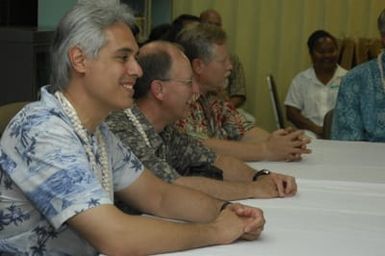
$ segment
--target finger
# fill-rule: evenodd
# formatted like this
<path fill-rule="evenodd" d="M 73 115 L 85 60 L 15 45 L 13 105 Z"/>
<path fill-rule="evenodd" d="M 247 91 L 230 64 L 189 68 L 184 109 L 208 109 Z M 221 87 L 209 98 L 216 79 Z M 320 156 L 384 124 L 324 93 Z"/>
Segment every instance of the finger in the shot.
<path fill-rule="evenodd" d="M 300 158 L 300 153 L 293 153 L 295 154 L 291 154 L 287 155 L 286 160 L 288 162 L 294 161 L 298 161 Z"/>
<path fill-rule="evenodd" d="M 284 186 L 285 182 L 283 178 L 285 176 L 277 175 L 273 178 L 273 179 L 277 192 L 277 196 L 282 197 L 286 196 L 285 195 L 285 188 Z"/>
<path fill-rule="evenodd" d="M 291 133 L 297 130 L 295 128 L 288 126 L 290 127 L 286 127 L 285 130 L 287 133 Z"/>
<path fill-rule="evenodd" d="M 264 228 L 265 223 L 265 219 L 264 218 L 260 218 L 258 219 L 249 219 L 250 222 L 245 226 L 244 231 L 246 233 L 260 233 Z"/>
<path fill-rule="evenodd" d="M 300 140 L 299 138 L 303 137 L 304 135 L 304 131 L 302 130 L 296 130 L 298 131 L 294 131 L 288 135 L 291 140 L 295 140 L 296 139 Z"/>
<path fill-rule="evenodd" d="M 255 240 L 259 238 L 262 232 L 261 230 L 259 233 L 244 233 L 241 238 L 244 240 L 251 241 Z"/>
<path fill-rule="evenodd" d="M 297 185 L 295 180 L 294 177 L 290 177 L 287 182 L 286 185 L 285 191 L 286 195 L 290 196 L 294 196 L 296 194 L 297 190 Z"/>
<path fill-rule="evenodd" d="M 237 209 L 236 210 L 236 214 L 240 217 L 245 217 L 249 218 L 258 219 L 263 218 L 263 212 L 261 209 L 247 206 L 243 205 L 242 209 L 241 207 Z"/>

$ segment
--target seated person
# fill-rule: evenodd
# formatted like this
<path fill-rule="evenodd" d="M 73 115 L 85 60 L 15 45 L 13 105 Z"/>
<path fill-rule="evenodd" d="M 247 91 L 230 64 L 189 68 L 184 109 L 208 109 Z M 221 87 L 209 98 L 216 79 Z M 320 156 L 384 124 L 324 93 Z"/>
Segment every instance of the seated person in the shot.
<path fill-rule="evenodd" d="M 232 156 L 245 161 L 270 160 L 279 160 L 292 161 L 301 159 L 302 154 L 311 152 L 306 146 L 310 141 L 303 137 L 303 131 L 296 131 L 278 130 L 270 134 L 266 131 L 246 121 L 229 103 L 218 96 L 217 92 L 223 89 L 232 68 L 226 45 L 226 33 L 219 27 L 201 23 L 181 31 L 177 40 L 185 49 L 186 55 L 190 60 L 193 71 L 193 79 L 199 87 L 199 96 L 197 100 L 191 102 L 190 111 L 186 118 L 179 119 L 176 124 L 180 131 L 185 132 L 198 138 L 207 146 L 217 153 Z"/>
<path fill-rule="evenodd" d="M 110 112 L 132 106 L 135 80 L 143 74 L 136 60 L 138 47 L 130 28 L 135 19 L 125 6 L 112 1 L 80 1 L 59 23 L 52 45 L 52 85 L 43 87 L 41 100 L 27 105 L 11 121 L 4 132 L 0 142 L 0 250 L 2 255 L 96 255 L 100 253 L 108 255 L 147 255 L 217 244 L 227 244 L 240 238 L 256 239 L 263 230 L 264 220 L 262 210 L 238 204 L 230 204 L 194 190 L 164 182 L 151 174 L 135 156 L 132 152 L 127 150 L 111 132 L 103 121 Z M 125 214 L 112 204 L 115 196 L 146 213 L 163 217 L 195 222 L 197 224 L 172 222 L 164 220 Z"/>
<path fill-rule="evenodd" d="M 243 66 L 237 54 L 230 54 L 230 60 L 232 64 L 232 69 L 230 74 L 228 78 L 228 82 L 225 89 L 225 96 L 228 101 L 236 108 L 238 112 L 244 116 L 246 120 L 252 123 L 255 123 L 255 117 L 241 108 L 244 104 L 246 100 L 246 83 L 244 71 Z M 200 20 L 202 23 L 206 23 L 222 27 L 222 19 L 219 13 L 215 10 L 211 9 L 208 9 L 200 13 Z"/>
<path fill-rule="evenodd" d="M 385 142 L 385 78 L 384 74 L 385 70 L 385 56 L 382 51 L 376 59 L 357 66 L 350 71 L 345 77 L 342 82 L 338 96 L 336 106 L 334 111 L 331 138 L 337 140 L 360 141 Z M 385 46 L 385 8 L 378 17 L 378 28 L 380 33 L 383 46 Z"/>
<path fill-rule="evenodd" d="M 311 67 L 295 76 L 289 88 L 285 102 L 287 117 L 296 127 L 309 131 L 308 135 L 317 138 L 323 138 L 323 123 L 325 115 L 328 111 L 334 108 L 338 91 L 342 77 L 348 72 L 337 64 L 338 50 L 337 41 L 332 35 L 325 31 L 321 30 L 317 30 L 310 35 L 307 43 L 310 56 L 313 64 Z"/>
<path fill-rule="evenodd" d="M 138 61 L 143 70 L 143 76 L 136 81 L 134 98 L 136 98 L 137 107 L 119 112 L 114 112 L 108 117 L 107 122 L 111 130 L 127 147 L 132 149 L 141 162 L 159 177 L 167 181 L 199 190 L 224 200 L 231 200 L 247 198 L 263 198 L 293 196 L 296 192 L 296 185 L 293 177 L 272 173 L 257 178 L 260 174 L 269 173 L 264 171 L 257 172 L 242 162 L 235 158 L 215 154 L 189 135 L 179 133 L 171 124 L 186 114 L 189 106 L 188 102 L 197 90 L 197 86 L 192 82 L 192 70 L 188 59 L 176 45 L 168 42 L 155 41 L 142 47 L 138 56 Z M 217 178 L 222 180 L 217 180 L 201 177 L 202 176 Z"/>

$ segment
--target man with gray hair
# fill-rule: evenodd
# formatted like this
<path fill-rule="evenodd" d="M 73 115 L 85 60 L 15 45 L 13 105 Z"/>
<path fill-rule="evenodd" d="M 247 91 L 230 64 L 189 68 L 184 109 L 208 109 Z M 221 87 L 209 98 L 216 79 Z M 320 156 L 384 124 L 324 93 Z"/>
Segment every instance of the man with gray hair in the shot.
<path fill-rule="evenodd" d="M 296 192 L 296 183 L 293 177 L 272 172 L 265 169 L 257 171 L 235 158 L 217 154 L 203 146 L 200 142 L 187 134 L 178 132 L 172 125 L 176 120 L 185 116 L 189 109 L 188 103 L 197 92 L 197 86 L 192 80 L 192 72 L 189 60 L 178 46 L 169 42 L 155 41 L 141 47 L 138 57 L 138 61 L 143 70 L 143 76 L 137 80 L 134 97 L 136 101 L 136 106 L 121 112 L 115 112 L 110 115 L 107 122 L 112 130 L 127 147 L 131 148 L 144 165 L 152 171 L 159 177 L 169 182 L 199 190 L 217 198 L 225 200 L 230 200 L 252 198 L 268 198 L 293 196 Z"/>
<path fill-rule="evenodd" d="M 301 155 L 310 152 L 305 146 L 310 141 L 303 138 L 303 131 L 294 131 L 280 130 L 270 133 L 247 122 L 229 103 L 218 97 L 218 91 L 223 90 L 232 68 L 226 44 L 226 34 L 220 27 L 202 23 L 195 26 L 187 28 L 180 33 L 177 42 L 183 46 L 192 66 L 194 78 L 199 87 L 200 94 L 199 99 L 191 103 L 191 111 L 187 117 L 178 121 L 177 125 L 180 130 L 201 139 L 204 144 L 218 153 L 235 157 L 245 161 L 268 160 L 281 160 L 292 161 L 301 159 Z"/>
<path fill-rule="evenodd" d="M 377 58 L 355 67 L 349 71 L 342 81 L 337 98 L 336 106 L 334 110 L 331 138 L 336 140 L 359 141 L 385 142 L 385 75 L 385 55 L 383 49 Z M 385 8 L 380 14 L 377 21 L 379 31 L 381 37 L 382 45 L 385 46 Z"/>
<path fill-rule="evenodd" d="M 100 253 L 108 255 L 146 255 L 216 244 L 227 244 L 240 238 L 252 240 L 257 238 L 263 230 L 264 222 L 263 213 L 259 209 L 215 199 L 203 193 L 164 182 L 152 175 L 142 164 L 131 151 L 127 150 L 111 132 L 103 121 L 110 112 L 130 107 L 133 103 L 134 83 L 143 73 L 136 60 L 138 47 L 130 28 L 134 19 L 125 6 L 111 1 L 80 1 L 59 23 L 52 47 L 52 85 L 43 87 L 41 93 L 41 100 L 28 105 L 12 119 L 0 140 L 0 250 L 2 255 L 96 255 Z M 113 205 L 114 196 L 146 213 L 195 223 L 183 223 L 126 214 Z"/>

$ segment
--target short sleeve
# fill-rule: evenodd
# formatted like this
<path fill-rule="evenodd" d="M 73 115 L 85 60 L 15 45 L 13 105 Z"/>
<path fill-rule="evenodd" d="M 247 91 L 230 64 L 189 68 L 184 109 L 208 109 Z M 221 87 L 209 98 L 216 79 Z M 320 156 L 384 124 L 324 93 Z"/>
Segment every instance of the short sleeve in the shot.
<path fill-rule="evenodd" d="M 304 108 L 304 101 L 303 90 L 301 84 L 301 73 L 294 78 L 289 87 L 289 88 L 285 101 L 285 105 L 294 107 L 301 110 Z"/>
<path fill-rule="evenodd" d="M 5 171 L 44 217 L 56 228 L 62 225 L 67 219 L 80 212 L 101 204 L 112 204 L 111 200 L 91 170 L 86 154 L 79 139 L 62 119 L 56 117 L 59 113 L 53 115 L 41 113 L 37 117 L 20 115 L 19 120 L 14 122 L 2 139 L 2 147 L 5 155 L 16 164 L 11 168 Z"/>
<path fill-rule="evenodd" d="M 127 187 L 131 184 L 140 176 L 144 169 L 144 167 L 140 159 L 136 156 L 134 151 L 129 147 L 125 147 L 119 139 L 111 132 L 107 126 L 103 126 L 105 138 L 108 138 L 109 152 L 111 159 L 111 165 L 113 172 L 113 181 L 114 191 L 118 191 L 123 189 Z"/>

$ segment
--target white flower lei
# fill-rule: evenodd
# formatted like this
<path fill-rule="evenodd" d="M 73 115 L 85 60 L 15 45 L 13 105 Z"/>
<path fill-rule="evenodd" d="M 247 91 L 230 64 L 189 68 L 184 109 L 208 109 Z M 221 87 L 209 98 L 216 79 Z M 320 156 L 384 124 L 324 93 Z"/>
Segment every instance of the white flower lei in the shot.
<path fill-rule="evenodd" d="M 89 160 L 93 171 L 101 183 L 103 188 L 109 193 L 111 200 L 113 200 L 113 190 L 111 174 L 106 146 L 105 141 L 99 127 L 96 128 L 95 134 L 98 146 L 99 153 L 100 167 L 98 165 L 96 161 L 96 157 L 92 149 L 92 139 L 87 134 L 87 130 L 81 123 L 76 111 L 69 101 L 68 101 L 61 91 L 56 91 L 55 95 L 63 107 L 64 112 L 67 114 L 73 126 L 75 131 L 82 139 L 85 142 L 84 147 Z"/>
<path fill-rule="evenodd" d="M 142 125 L 135 116 L 130 108 L 128 108 L 124 110 L 124 112 L 130 120 L 134 125 L 137 130 L 138 130 L 145 142 L 148 147 L 150 147 L 151 146 L 147 134 L 146 134 Z"/>

